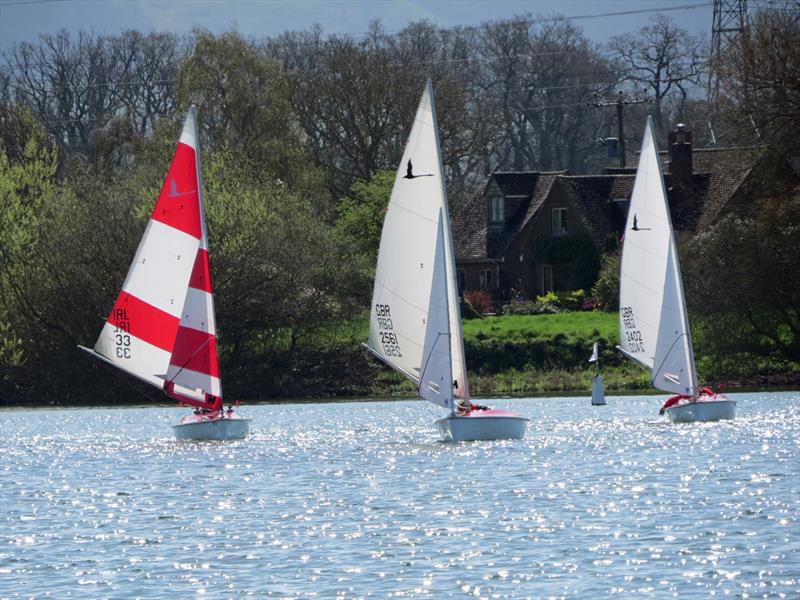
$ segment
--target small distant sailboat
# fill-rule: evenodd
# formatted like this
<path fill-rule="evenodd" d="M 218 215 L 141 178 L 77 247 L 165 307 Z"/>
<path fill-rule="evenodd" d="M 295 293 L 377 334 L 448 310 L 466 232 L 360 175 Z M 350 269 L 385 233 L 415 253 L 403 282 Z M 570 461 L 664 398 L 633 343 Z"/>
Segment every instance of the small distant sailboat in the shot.
<path fill-rule="evenodd" d="M 471 404 L 466 371 L 456 275 L 432 86 L 429 80 L 420 101 L 412 129 L 396 177 L 382 231 L 370 318 L 370 335 L 366 347 L 374 355 L 409 379 L 417 386 L 420 397 L 450 411 L 448 415 L 436 421 L 444 441 L 522 439 L 529 419 L 515 412 L 490 409 Z"/>
<path fill-rule="evenodd" d="M 712 421 L 735 418 L 736 402 L 705 387 L 699 387 L 677 250 L 653 130 L 652 118 L 648 117 L 628 215 L 623 245 L 620 279 L 620 344 L 618 348 L 624 355 L 651 371 L 651 384 L 658 389 L 676 394 L 663 403 L 661 414 L 666 413 L 672 422 Z"/>
<path fill-rule="evenodd" d="M 120 293 L 93 349 L 78 347 L 97 359 L 162 390 L 181 404 L 195 407 L 195 413 L 186 416 L 173 428 L 177 439 L 206 440 L 242 439 L 248 435 L 250 420 L 223 408 L 213 298 L 211 283 L 196 118 L 196 110 L 193 106 L 186 117 L 179 143 L 163 186 Z"/>
<path fill-rule="evenodd" d="M 592 390 L 591 405 L 605 405 L 607 404 L 604 393 L 604 390 L 599 368 L 599 347 L 598 342 L 594 342 L 592 354 L 588 362 L 595 362 L 595 373 Z"/>

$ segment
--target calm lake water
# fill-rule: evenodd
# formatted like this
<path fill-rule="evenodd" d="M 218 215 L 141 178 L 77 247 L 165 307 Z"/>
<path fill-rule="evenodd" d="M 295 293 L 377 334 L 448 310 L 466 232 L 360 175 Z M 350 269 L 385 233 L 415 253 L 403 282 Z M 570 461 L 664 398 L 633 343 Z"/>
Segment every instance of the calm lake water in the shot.
<path fill-rule="evenodd" d="M 52 410 L 8 410 L 0 412 L 0 597 L 206 597 L 355 598 L 359 597 L 488 598 L 639 596 L 680 597 L 800 597 L 800 393 L 732 394 L 739 402 L 739 417 L 730 423 L 671 425 L 657 415 L 661 397 L 610 397 L 608 407 L 590 407 L 588 398 L 496 400 L 493 406 L 515 408 L 533 419 L 525 441 L 440 444 L 432 423 L 437 410 L 420 401 L 248 406 L 240 410 L 253 420 L 253 435 L 243 442 L 174 442 L 170 427 L 185 411 L 168 408 Z"/>

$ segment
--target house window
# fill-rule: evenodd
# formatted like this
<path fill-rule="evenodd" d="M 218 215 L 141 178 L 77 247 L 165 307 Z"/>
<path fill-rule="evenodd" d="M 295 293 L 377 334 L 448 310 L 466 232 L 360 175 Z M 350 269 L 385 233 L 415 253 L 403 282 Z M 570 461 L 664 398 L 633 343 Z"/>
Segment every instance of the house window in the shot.
<path fill-rule="evenodd" d="M 491 270 L 481 270 L 479 276 L 479 286 L 481 290 L 490 290 L 492 282 Z"/>
<path fill-rule="evenodd" d="M 552 235 L 557 236 L 567 234 L 567 208 L 554 208 L 552 211 Z"/>
<path fill-rule="evenodd" d="M 465 288 L 465 280 L 466 278 L 465 273 L 462 269 L 457 272 L 458 283 L 458 287 L 459 293 L 463 292 Z"/>
<path fill-rule="evenodd" d="M 546 293 L 554 290 L 554 286 L 553 265 L 543 265 L 542 270 L 542 292 Z"/>
<path fill-rule="evenodd" d="M 490 223 L 503 223 L 505 219 L 504 206 L 504 197 L 500 195 L 490 197 Z"/>

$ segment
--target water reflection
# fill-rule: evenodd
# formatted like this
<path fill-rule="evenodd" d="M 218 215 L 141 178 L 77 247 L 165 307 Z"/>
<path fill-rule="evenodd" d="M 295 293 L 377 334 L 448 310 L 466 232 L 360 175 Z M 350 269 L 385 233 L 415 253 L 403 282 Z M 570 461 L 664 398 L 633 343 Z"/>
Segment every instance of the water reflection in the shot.
<path fill-rule="evenodd" d="M 800 583 L 800 423 L 797 394 L 741 395 L 739 417 L 735 422 L 673 426 L 655 416 L 658 401 L 651 398 L 609 398 L 609 406 L 592 408 L 586 398 L 512 401 L 514 406 L 534 418 L 524 441 L 445 444 L 438 441 L 430 409 L 418 402 L 264 406 L 242 408 L 254 419 L 252 437 L 231 443 L 173 441 L 170 427 L 180 412 L 157 408 L 3 412 L 0 541 L 0 569 L 4 595 L 169 596 L 254 594 L 281 597 L 452 596 L 498 597 L 623 595 L 796 594 Z"/>

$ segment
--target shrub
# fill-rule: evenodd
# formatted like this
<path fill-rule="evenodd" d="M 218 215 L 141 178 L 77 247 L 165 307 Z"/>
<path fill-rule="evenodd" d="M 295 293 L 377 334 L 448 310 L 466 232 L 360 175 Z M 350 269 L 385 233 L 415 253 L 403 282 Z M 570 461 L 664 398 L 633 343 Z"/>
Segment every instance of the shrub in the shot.
<path fill-rule="evenodd" d="M 620 256 L 617 254 L 606 254 L 602 260 L 602 264 L 598 278 L 592 289 L 592 296 L 597 299 L 600 308 L 613 311 L 619 309 L 619 284 Z"/>
<path fill-rule="evenodd" d="M 494 303 L 492 295 L 488 292 L 483 290 L 472 290 L 463 292 L 463 297 L 464 301 L 473 311 L 479 315 L 483 315 L 488 313 L 492 313 L 494 309 Z"/>

